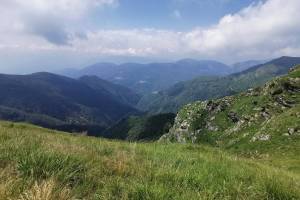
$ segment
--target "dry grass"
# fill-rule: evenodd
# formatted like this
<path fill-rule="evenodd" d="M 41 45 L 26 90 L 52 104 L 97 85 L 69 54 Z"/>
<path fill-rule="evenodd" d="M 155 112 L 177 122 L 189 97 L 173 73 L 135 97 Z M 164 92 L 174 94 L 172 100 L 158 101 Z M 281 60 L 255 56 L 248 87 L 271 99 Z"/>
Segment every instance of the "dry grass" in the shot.
<path fill-rule="evenodd" d="M 33 186 L 28 190 L 21 194 L 18 200 L 69 200 L 76 199 L 71 197 L 70 190 L 66 189 L 67 188 L 59 189 L 57 184 L 55 180 L 54 179 L 50 179 L 48 180 L 40 182 L 42 183 L 35 182 Z"/>
<path fill-rule="evenodd" d="M 131 199 L 135 200 L 152 199 L 158 200 L 205 199 L 275 199 L 300 199 L 300 176 L 295 172 L 267 165 L 255 159 L 244 159 L 210 147 L 197 145 L 162 144 L 154 143 L 131 143 L 78 136 L 74 136 L 26 125 L 19 125 L 0 122 L 0 200 L 60 200 L 79 199 L 92 200 L 101 199 L 108 200 Z"/>

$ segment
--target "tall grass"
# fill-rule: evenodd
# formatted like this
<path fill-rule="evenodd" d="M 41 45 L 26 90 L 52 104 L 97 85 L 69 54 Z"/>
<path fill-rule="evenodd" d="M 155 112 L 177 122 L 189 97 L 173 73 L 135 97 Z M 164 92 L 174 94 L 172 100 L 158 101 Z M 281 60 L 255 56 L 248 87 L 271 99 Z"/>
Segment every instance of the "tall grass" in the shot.
<path fill-rule="evenodd" d="M 197 145 L 162 144 L 154 143 L 130 143 L 70 135 L 36 127 L 22 124 L 0 123 L 0 199 L 40 200 L 69 199 L 164 199 L 258 199 L 300 199 L 300 179 L 299 174 L 276 167 L 269 166 L 252 159 L 244 159 L 210 147 Z"/>

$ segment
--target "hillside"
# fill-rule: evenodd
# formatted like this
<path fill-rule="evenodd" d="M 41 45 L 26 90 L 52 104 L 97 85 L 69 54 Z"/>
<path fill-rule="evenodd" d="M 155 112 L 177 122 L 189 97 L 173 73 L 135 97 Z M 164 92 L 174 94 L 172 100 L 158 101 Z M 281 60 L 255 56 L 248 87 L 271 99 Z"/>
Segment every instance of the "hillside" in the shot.
<path fill-rule="evenodd" d="M 134 107 L 137 104 L 141 97 L 136 93 L 129 89 L 120 85 L 115 84 L 99 78 L 96 76 L 84 76 L 79 78 L 79 80 L 93 89 L 98 91 L 100 92 L 104 91 L 108 91 L 110 94 L 112 96 L 121 103 L 127 105 Z"/>
<path fill-rule="evenodd" d="M 262 154 L 267 157 L 271 154 L 292 157 L 295 163 L 294 170 L 300 170 L 300 164 L 298 155 L 300 146 L 300 65 L 292 70 L 285 76 L 277 78 L 269 82 L 262 87 L 258 87 L 237 95 L 225 97 L 220 99 L 202 102 L 200 101 L 187 105 L 180 110 L 175 120 L 174 126 L 170 129 L 169 133 L 163 136 L 161 140 L 182 142 L 207 143 L 212 145 L 229 149 L 233 151 L 251 155 Z"/>
<path fill-rule="evenodd" d="M 142 110 L 147 111 L 152 114 L 173 112 L 177 112 L 183 105 L 199 100 L 206 100 L 218 98 L 238 93 L 253 87 L 261 86 L 268 81 L 277 76 L 287 74 L 291 66 L 294 66 L 300 63 L 300 58 L 296 57 L 282 57 L 264 64 L 252 67 L 245 71 L 227 76 L 223 77 L 201 77 L 188 81 L 176 84 L 168 89 L 155 94 L 148 95 L 143 97 L 138 104 L 138 108 Z"/>
<path fill-rule="evenodd" d="M 175 117 L 176 115 L 172 113 L 165 114 L 161 114 L 152 116 L 130 116 L 127 118 L 121 120 L 117 123 L 103 132 L 103 136 L 107 138 L 116 139 L 120 139 L 132 141 L 154 141 L 159 139 L 163 135 L 167 133 L 169 129 L 173 126 Z"/>
<path fill-rule="evenodd" d="M 139 143 L 130 143 L 100 139 L 68 134 L 40 128 L 29 125 L 6 122 L 0 122 L 0 199 L 6 200 L 11 199 L 31 200 L 36 199 L 40 200 L 103 199 L 132 199 L 141 200 L 145 199 L 168 200 L 177 200 L 188 199 L 192 200 L 235 199 L 300 199 L 299 187 L 300 183 L 299 168 L 295 170 L 293 160 L 288 160 L 290 153 L 273 160 L 266 161 L 255 157 L 248 159 L 203 145 L 179 144 Z M 278 162 L 285 163 L 277 166 Z"/>
<path fill-rule="evenodd" d="M 98 134 L 112 124 L 130 113 L 136 113 L 135 109 L 126 104 L 121 100 L 120 95 L 123 96 L 123 93 L 118 93 L 116 84 L 111 86 L 115 90 L 107 90 L 110 84 L 106 81 L 100 89 L 95 89 L 101 86 L 100 82 L 92 87 L 88 86 L 92 84 L 84 84 L 84 80 L 80 81 L 58 75 L 47 73 L 38 73 L 29 75 L 0 75 L 0 118 L 5 120 L 24 121 L 39 125 L 46 127 L 62 130 L 79 132 L 82 131 L 88 131 L 89 134 Z M 123 88 L 119 89 L 124 92 Z"/>
<path fill-rule="evenodd" d="M 233 70 L 233 73 L 236 73 L 244 71 L 254 66 L 260 65 L 269 62 L 266 60 L 247 60 L 249 61 L 245 61 L 232 64 L 231 66 Z"/>
<path fill-rule="evenodd" d="M 177 62 L 169 63 L 152 63 L 148 64 L 130 63 L 121 64 L 119 65 L 111 63 L 100 63 L 92 65 L 80 70 L 61 72 L 65 75 L 76 78 L 86 75 L 94 75 L 114 83 L 125 86 L 142 95 L 147 94 L 165 89 L 180 81 L 190 80 L 191 79 L 201 75 L 205 76 L 208 75 L 225 75 L 231 73 L 232 69 L 228 66 L 222 63 L 216 61 L 202 60 L 199 61 L 191 59 L 185 59 Z"/>

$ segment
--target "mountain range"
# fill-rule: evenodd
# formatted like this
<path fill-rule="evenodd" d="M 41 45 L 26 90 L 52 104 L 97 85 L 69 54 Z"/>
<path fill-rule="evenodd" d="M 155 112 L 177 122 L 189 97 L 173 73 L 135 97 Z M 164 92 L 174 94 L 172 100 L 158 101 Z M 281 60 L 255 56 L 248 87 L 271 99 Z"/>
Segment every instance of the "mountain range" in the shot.
<path fill-rule="evenodd" d="M 111 63 L 98 63 L 79 70 L 71 69 L 67 69 L 60 72 L 60 74 L 74 78 L 77 78 L 86 75 L 95 75 L 102 79 L 127 87 L 136 92 L 143 95 L 156 92 L 167 88 L 181 81 L 186 81 L 201 75 L 206 76 L 216 75 L 219 76 L 227 75 L 233 72 L 233 68 L 227 65 L 217 61 L 203 60 L 184 59 L 176 62 L 164 63 L 151 63 L 147 64 L 131 63 L 126 63 L 118 65 Z"/>
<path fill-rule="evenodd" d="M 188 81 L 178 83 L 167 89 L 154 94 L 145 95 L 139 102 L 137 107 L 143 111 L 147 111 L 151 114 L 175 112 L 175 113 L 183 106 L 194 101 L 213 99 L 235 94 L 250 88 L 262 85 L 274 77 L 287 74 L 291 66 L 294 66 L 300 63 L 300 57 L 281 57 L 263 64 L 257 65 L 241 72 L 222 77 L 216 76 L 201 76 Z"/>
<path fill-rule="evenodd" d="M 0 118 L 5 120 L 20 121 L 24 121 L 43 126 L 56 129 L 76 132 L 85 131 L 92 135 L 101 133 L 106 128 L 122 118 L 132 113 L 139 113 L 131 105 L 136 103 L 140 99 L 138 95 L 126 88 L 108 82 L 95 77 L 83 77 L 77 80 L 62 76 L 43 72 L 27 75 L 10 75 L 0 74 Z"/>
<path fill-rule="evenodd" d="M 157 77 L 153 76 L 159 71 L 159 64 L 151 64 L 147 65 L 135 64 L 135 66 L 114 65 L 105 65 L 107 75 L 114 73 L 123 66 L 127 75 L 131 77 L 131 73 L 140 72 L 140 76 L 133 76 L 132 80 L 147 74 L 163 81 L 173 66 L 175 72 L 170 76 L 172 80 L 182 77 L 188 78 L 195 69 L 207 73 L 224 74 L 217 76 L 199 76 L 192 80 L 180 82 L 163 91 L 143 96 L 124 86 L 102 79 L 95 73 L 76 78 L 72 78 L 45 72 L 36 73 L 28 75 L 10 75 L 0 74 L 0 119 L 7 120 L 28 122 L 49 128 L 57 129 L 72 132 L 86 132 L 90 135 L 103 136 L 110 138 L 136 140 L 149 140 L 156 139 L 164 133 L 167 126 L 173 123 L 171 113 L 175 113 L 184 105 L 199 100 L 213 99 L 235 94 L 249 88 L 262 85 L 272 78 L 288 73 L 290 67 L 300 63 L 300 58 L 294 57 L 283 57 L 249 68 L 246 62 L 239 65 L 249 69 L 234 74 L 226 75 L 228 67 L 214 61 L 197 61 L 189 59 L 182 60 L 175 63 L 163 64 L 161 76 Z M 199 67 L 199 63 L 206 63 L 206 67 Z M 185 67 L 186 74 L 179 73 Z M 221 70 L 217 70 L 216 65 L 221 65 Z M 163 82 L 156 83 L 160 88 Z M 95 68 L 91 66 L 89 74 Z M 213 64 L 210 68 L 208 63 Z M 175 77 L 178 72 L 179 76 Z"/>
<path fill-rule="evenodd" d="M 271 60 L 248 60 L 246 61 L 238 62 L 231 65 L 232 69 L 232 72 L 235 73 L 241 72 L 250 68 L 251 67 L 266 63 Z"/>
<path fill-rule="evenodd" d="M 118 126 L 109 130 L 113 137 L 131 140 L 148 140 L 161 138 L 156 142 L 128 142 L 81 136 L 42 128 L 23 123 L 0 122 L 0 199 L 44 200 L 91 199 L 133 199 L 137 200 L 152 199 L 158 200 L 173 199 L 179 200 L 184 199 L 196 200 L 201 199 L 213 200 L 222 199 L 243 199 L 296 200 L 300 199 L 300 161 L 299 157 L 300 137 L 300 66 L 290 70 L 288 75 L 275 78 L 262 87 L 252 88 L 242 93 L 208 101 L 198 101 L 187 105 L 179 111 L 174 122 L 174 114 L 163 114 L 153 117 L 132 118 L 119 121 Z M 48 83 L 51 75 L 46 74 L 47 80 L 38 73 L 39 82 L 33 81 L 38 89 Z M 56 84 L 68 82 L 89 91 L 87 85 L 81 86 L 77 81 L 66 79 Z M 67 88 L 51 86 L 60 96 L 64 94 L 56 90 L 62 89 L 67 93 Z M 24 98 L 34 94 L 25 90 L 23 94 Z M 84 100 L 84 95 L 91 96 L 82 91 L 78 91 Z M 15 85 L 10 91 L 19 90 L 19 86 Z M 37 103 L 38 96 L 34 96 L 32 102 Z M 54 81 L 59 81 L 58 77 L 51 77 Z M 33 78 L 27 79 L 27 86 Z"/>

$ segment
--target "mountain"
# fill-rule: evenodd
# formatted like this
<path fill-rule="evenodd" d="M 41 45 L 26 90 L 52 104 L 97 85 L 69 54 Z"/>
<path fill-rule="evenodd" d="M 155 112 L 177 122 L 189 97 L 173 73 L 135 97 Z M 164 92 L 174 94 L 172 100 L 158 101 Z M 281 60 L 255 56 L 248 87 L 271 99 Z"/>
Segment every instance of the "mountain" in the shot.
<path fill-rule="evenodd" d="M 232 64 L 232 72 L 235 73 L 243 71 L 248 69 L 254 66 L 255 66 L 266 63 L 267 62 L 269 61 L 263 60 L 247 60 L 249 61 L 245 61 Z"/>
<path fill-rule="evenodd" d="M 174 126 L 170 129 L 169 133 L 163 136 L 161 140 L 182 142 L 205 143 L 245 153 L 250 151 L 253 152 L 258 151 L 258 153 L 277 152 L 288 152 L 292 154 L 299 150 L 300 140 L 300 65 L 291 70 L 288 75 L 274 79 L 265 84 L 263 87 L 258 87 L 233 96 L 228 96 L 220 99 L 201 102 L 200 101 L 184 106 L 179 112 L 176 118 Z"/>
<path fill-rule="evenodd" d="M 106 80 L 101 88 L 101 82 L 97 79 L 97 84 L 92 85 L 88 78 L 84 78 L 77 80 L 49 73 L 37 73 L 29 75 L 0 75 L 0 119 L 19 121 L 26 121 L 46 127 L 69 131 L 88 131 L 89 134 L 98 134 L 106 128 L 122 118 L 128 114 L 138 112 L 127 104 L 121 103 L 126 101 L 120 98 L 120 94 L 116 95 L 117 91 L 127 92 L 122 86 L 118 91 L 116 84 L 110 86 Z M 107 90 L 107 88 L 113 88 L 113 90 Z M 90 84 L 85 84 L 86 81 Z"/>
<path fill-rule="evenodd" d="M 79 82 L 80 81 L 95 90 L 98 90 L 99 92 L 104 91 L 108 91 L 110 96 L 114 96 L 114 98 L 120 102 L 120 103 L 134 107 L 139 101 L 141 97 L 136 93 L 129 89 L 123 86 L 115 84 L 99 78 L 96 76 L 84 76 L 79 78 Z"/>
<path fill-rule="evenodd" d="M 238 93 L 252 87 L 254 87 L 262 85 L 274 77 L 287 74 L 291 66 L 294 66 L 300 63 L 300 58 L 296 57 L 280 57 L 282 58 L 275 59 L 264 64 L 258 65 L 241 72 L 222 77 L 201 77 L 188 81 L 178 83 L 166 90 L 153 94 L 144 96 L 139 102 L 137 107 L 142 110 L 147 111 L 152 114 L 173 112 L 177 112 L 183 105 L 199 100 L 205 100 L 218 98 Z"/>
<path fill-rule="evenodd" d="M 117 123 L 105 131 L 103 134 L 106 138 L 117 139 L 127 140 L 132 141 L 142 140 L 143 141 L 153 141 L 159 139 L 163 135 L 167 133 L 169 129 L 173 126 L 175 117 L 176 115 L 172 113 L 165 114 L 161 114 L 152 116 L 131 116 L 127 118 L 121 120 Z"/>
<path fill-rule="evenodd" d="M 192 79 L 200 75 L 216 75 L 221 76 L 229 74 L 231 71 L 230 67 L 222 63 L 216 61 L 202 60 L 199 61 L 191 59 L 186 59 L 171 63 L 152 63 L 148 64 L 128 63 L 118 65 L 111 63 L 99 63 L 80 70 L 69 71 L 71 70 L 65 70 L 61 73 L 70 77 L 77 78 L 86 75 L 94 75 L 111 82 L 125 86 L 140 94 L 147 94 L 165 89 L 178 82 Z"/>

